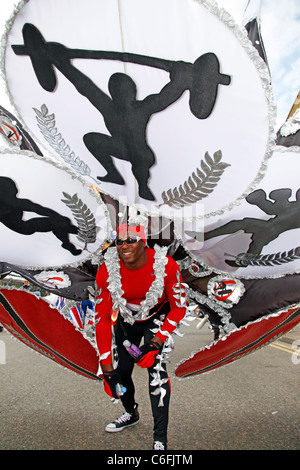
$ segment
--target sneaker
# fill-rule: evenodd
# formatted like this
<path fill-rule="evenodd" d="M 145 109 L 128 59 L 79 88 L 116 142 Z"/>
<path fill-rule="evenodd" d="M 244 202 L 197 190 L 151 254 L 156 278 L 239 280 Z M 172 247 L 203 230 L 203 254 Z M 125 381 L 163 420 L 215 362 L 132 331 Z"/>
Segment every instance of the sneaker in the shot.
<path fill-rule="evenodd" d="M 121 431 L 125 428 L 136 424 L 139 422 L 139 414 L 137 408 L 137 404 L 132 414 L 127 412 L 123 413 L 123 415 L 115 420 L 115 421 L 108 424 L 105 429 L 108 432 L 117 432 Z"/>
<path fill-rule="evenodd" d="M 167 444 L 163 442 L 159 441 L 154 441 L 153 448 L 153 450 L 167 450 Z"/>

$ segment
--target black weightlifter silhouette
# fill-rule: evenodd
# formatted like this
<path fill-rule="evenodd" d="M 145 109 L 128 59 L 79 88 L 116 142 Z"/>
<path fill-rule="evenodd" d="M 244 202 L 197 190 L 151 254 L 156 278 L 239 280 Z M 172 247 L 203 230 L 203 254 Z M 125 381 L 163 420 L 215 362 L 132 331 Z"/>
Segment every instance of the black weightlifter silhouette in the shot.
<path fill-rule="evenodd" d="M 23 26 L 24 45 L 13 45 L 12 47 L 16 55 L 28 55 L 31 60 L 36 76 L 41 86 L 50 93 L 55 90 L 57 83 L 54 67 L 58 69 L 74 86 L 80 94 L 86 97 L 90 102 L 103 116 L 105 124 L 110 135 L 103 134 L 98 132 L 90 132 L 82 136 L 86 147 L 108 173 L 104 176 L 98 176 L 98 180 L 120 184 L 125 184 L 123 177 L 117 169 L 112 157 L 130 162 L 133 174 L 138 182 L 140 197 L 149 200 L 155 199 L 148 185 L 150 174 L 150 168 L 155 164 L 155 154 L 147 142 L 146 131 L 149 120 L 154 113 L 160 112 L 180 98 L 185 90 L 189 90 L 190 94 L 189 106 L 193 114 L 200 119 L 206 119 L 211 113 L 215 103 L 219 83 L 227 86 L 230 82 L 230 76 L 219 73 L 219 62 L 215 54 L 209 53 L 202 55 L 193 63 L 172 61 L 135 54 L 104 51 L 98 51 L 70 49 L 61 44 L 52 42 L 46 42 L 40 32 L 34 25 L 28 23 Z M 136 85 L 132 78 L 123 73 L 115 73 L 110 77 L 108 85 L 110 96 L 97 87 L 93 81 L 74 66 L 71 61 L 75 58 L 119 60 L 162 69 L 169 72 L 170 80 L 159 93 L 147 96 L 142 100 L 137 100 L 137 90 Z"/>
<path fill-rule="evenodd" d="M 280 234 L 290 230 L 300 228 L 300 188 L 296 193 L 295 201 L 289 201 L 293 191 L 289 188 L 282 188 L 271 191 L 268 200 L 264 190 L 260 189 L 254 191 L 246 197 L 246 201 L 250 204 L 255 205 L 268 215 L 273 216 L 266 220 L 255 218 L 246 217 L 240 220 L 233 220 L 223 225 L 204 234 L 204 240 L 208 240 L 220 236 L 235 233 L 241 230 L 245 233 L 251 234 L 251 241 L 247 253 L 255 255 L 259 255 L 264 247 L 277 238 Z M 188 234 L 196 239 L 200 234 L 190 231 Z"/>
<path fill-rule="evenodd" d="M 74 234 L 78 233 L 78 228 L 72 224 L 69 218 L 63 216 L 51 209 L 35 203 L 28 199 L 17 198 L 18 190 L 16 184 L 11 178 L 0 176 L 0 223 L 2 223 L 8 228 L 22 235 L 31 235 L 37 232 L 52 232 L 62 243 L 62 247 L 70 252 L 74 255 L 79 255 L 82 251 L 74 246 L 69 239 L 69 234 Z M 42 217 L 34 217 L 28 220 L 23 220 L 23 211 L 34 212 Z"/>

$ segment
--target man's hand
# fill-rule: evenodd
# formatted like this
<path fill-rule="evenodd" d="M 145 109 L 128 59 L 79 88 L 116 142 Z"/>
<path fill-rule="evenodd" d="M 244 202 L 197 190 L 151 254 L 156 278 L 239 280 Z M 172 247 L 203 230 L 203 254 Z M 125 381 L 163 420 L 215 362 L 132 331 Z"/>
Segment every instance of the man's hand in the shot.
<path fill-rule="evenodd" d="M 142 354 L 138 357 L 137 364 L 139 366 L 143 368 L 147 368 L 151 367 L 154 363 L 157 355 L 161 350 L 161 349 L 163 342 L 158 338 L 154 337 L 154 338 L 140 348 Z"/>
<path fill-rule="evenodd" d="M 121 385 L 121 378 L 119 374 L 119 373 L 114 370 L 110 371 L 103 371 L 104 387 L 105 392 L 111 397 L 117 399 L 121 398 L 120 397 L 119 393 L 118 395 L 117 385 Z"/>

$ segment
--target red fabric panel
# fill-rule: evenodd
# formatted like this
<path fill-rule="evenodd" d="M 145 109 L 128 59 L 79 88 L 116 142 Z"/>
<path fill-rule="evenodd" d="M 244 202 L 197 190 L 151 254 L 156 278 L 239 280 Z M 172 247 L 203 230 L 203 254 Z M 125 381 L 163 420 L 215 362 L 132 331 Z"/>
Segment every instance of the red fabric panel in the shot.
<path fill-rule="evenodd" d="M 230 363 L 268 344 L 286 333 L 297 325 L 300 321 L 300 311 L 299 306 L 291 307 L 279 314 L 276 313 L 253 322 L 251 322 L 233 332 L 226 337 L 220 339 L 211 345 L 204 348 L 198 352 L 192 357 L 186 360 L 176 368 L 175 373 L 176 377 L 186 377 L 205 373 Z"/>
<path fill-rule="evenodd" d="M 97 352 L 89 342 L 83 336 L 80 332 L 75 329 L 71 322 L 64 318 L 58 310 L 51 308 L 47 302 L 37 298 L 33 295 L 22 291 L 0 289 L 0 323 L 15 337 L 31 348 L 61 365 L 79 374 L 97 381 L 98 359 Z"/>

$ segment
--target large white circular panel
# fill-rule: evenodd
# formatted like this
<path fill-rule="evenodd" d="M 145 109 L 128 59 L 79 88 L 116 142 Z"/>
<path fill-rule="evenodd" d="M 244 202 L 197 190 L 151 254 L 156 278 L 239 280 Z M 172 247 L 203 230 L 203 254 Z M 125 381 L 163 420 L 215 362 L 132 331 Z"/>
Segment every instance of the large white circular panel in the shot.
<path fill-rule="evenodd" d="M 25 151 L 3 150 L 0 154 L 0 260 L 8 263 L 33 269 L 58 267 L 64 265 L 78 265 L 89 259 L 96 253 L 102 250 L 108 238 L 108 220 L 105 207 L 97 192 L 71 170 Z"/>
<path fill-rule="evenodd" d="M 260 178 L 270 155 L 273 142 L 273 101 L 267 68 L 248 39 L 245 30 L 241 30 L 229 15 L 212 2 L 196 0 L 69 0 L 31 0 L 20 5 L 7 37 L 5 51 L 5 75 L 9 91 L 17 112 L 40 145 L 97 185 L 101 191 L 130 204 L 135 204 L 151 214 L 178 217 L 207 215 L 222 211 L 251 190 Z"/>
<path fill-rule="evenodd" d="M 184 245 L 194 259 L 203 265 L 217 272 L 228 273 L 235 277 L 252 278 L 276 277 L 294 273 L 300 271 L 300 189 L 299 181 L 300 161 L 300 147 L 291 148 L 277 147 L 269 163 L 268 171 L 258 188 L 253 191 L 238 205 L 222 214 L 199 221 L 176 223 L 177 238 L 182 239 Z"/>

